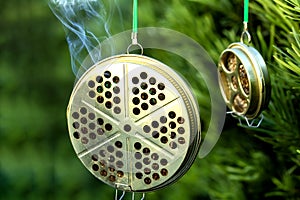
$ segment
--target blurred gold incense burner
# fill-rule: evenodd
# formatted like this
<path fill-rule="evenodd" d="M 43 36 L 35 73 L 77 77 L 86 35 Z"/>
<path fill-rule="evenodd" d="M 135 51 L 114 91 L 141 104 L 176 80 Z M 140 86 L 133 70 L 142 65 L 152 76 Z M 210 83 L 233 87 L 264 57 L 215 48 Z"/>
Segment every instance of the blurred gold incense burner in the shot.
<path fill-rule="evenodd" d="M 269 75 L 264 60 L 258 51 L 254 48 L 246 45 L 241 42 L 233 43 L 226 48 L 221 54 L 218 66 L 219 78 L 219 82 L 222 94 L 227 106 L 234 114 L 245 117 L 248 119 L 253 119 L 260 115 L 261 112 L 268 106 L 271 88 Z"/>

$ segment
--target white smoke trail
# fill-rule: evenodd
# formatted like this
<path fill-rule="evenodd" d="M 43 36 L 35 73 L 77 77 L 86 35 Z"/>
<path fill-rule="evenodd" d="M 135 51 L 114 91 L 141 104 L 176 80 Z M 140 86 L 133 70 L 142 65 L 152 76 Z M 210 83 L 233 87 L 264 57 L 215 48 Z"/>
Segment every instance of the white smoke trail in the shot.
<path fill-rule="evenodd" d="M 112 17 L 118 9 L 118 5 L 117 0 L 108 0 L 105 2 L 101 0 L 50 0 L 49 5 L 52 11 L 64 26 L 66 30 L 66 38 L 68 43 L 71 56 L 71 63 L 74 74 L 77 75 L 79 68 L 87 69 L 91 66 L 84 66 L 84 60 L 89 57 L 93 64 L 102 59 L 101 51 L 102 51 L 101 41 L 102 41 L 111 36 L 110 27 Z M 120 21 L 122 20 L 120 10 L 118 13 Z M 114 51 L 113 43 L 109 50 Z"/>

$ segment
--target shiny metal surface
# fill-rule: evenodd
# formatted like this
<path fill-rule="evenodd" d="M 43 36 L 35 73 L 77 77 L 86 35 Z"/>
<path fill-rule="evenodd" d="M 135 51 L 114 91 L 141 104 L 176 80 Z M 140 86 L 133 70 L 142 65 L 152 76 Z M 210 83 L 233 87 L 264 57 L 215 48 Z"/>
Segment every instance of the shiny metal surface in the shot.
<path fill-rule="evenodd" d="M 266 65 L 262 57 L 257 50 L 242 43 L 232 43 L 227 49 L 222 52 L 218 66 L 219 72 L 219 81 L 223 97 L 227 105 L 235 114 L 245 116 L 249 119 L 254 119 L 266 108 L 269 102 L 271 88 L 270 81 Z"/>
<path fill-rule="evenodd" d="M 200 117 L 197 102 L 191 92 L 187 83 L 170 68 L 158 61 L 145 56 L 126 54 L 108 58 L 96 64 L 87 71 L 76 84 L 71 96 L 67 111 L 68 127 L 71 141 L 78 157 L 89 171 L 100 180 L 119 190 L 143 192 L 158 189 L 168 185 L 179 179 L 190 167 L 197 155 L 200 145 Z"/>

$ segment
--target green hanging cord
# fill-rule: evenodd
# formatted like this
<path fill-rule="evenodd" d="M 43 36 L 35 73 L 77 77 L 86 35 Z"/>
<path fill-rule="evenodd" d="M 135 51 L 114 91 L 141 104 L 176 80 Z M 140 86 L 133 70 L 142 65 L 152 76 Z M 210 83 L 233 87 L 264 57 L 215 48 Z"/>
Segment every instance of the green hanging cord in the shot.
<path fill-rule="evenodd" d="M 244 22 L 247 23 L 248 23 L 249 9 L 249 0 L 244 0 Z"/>
<path fill-rule="evenodd" d="M 138 32 L 138 0 L 133 0 L 133 28 L 132 26 L 133 30 L 132 31 L 136 33 Z"/>
<path fill-rule="evenodd" d="M 249 32 L 248 31 L 248 25 L 249 9 L 249 0 L 244 0 L 244 19 L 243 23 L 244 27 L 243 32 L 241 38 L 241 42 L 243 43 L 245 42 L 243 42 L 246 37 L 248 41 L 246 42 L 250 43 L 251 41 L 251 36 Z"/>

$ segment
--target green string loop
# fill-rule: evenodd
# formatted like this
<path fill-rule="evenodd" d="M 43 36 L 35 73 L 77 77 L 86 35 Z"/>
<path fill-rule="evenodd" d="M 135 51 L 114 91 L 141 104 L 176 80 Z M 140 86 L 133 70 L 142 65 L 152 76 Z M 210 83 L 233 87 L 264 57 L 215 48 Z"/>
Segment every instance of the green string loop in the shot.
<path fill-rule="evenodd" d="M 131 30 L 135 33 L 139 32 L 138 31 L 138 0 L 133 0 L 133 28 L 132 26 L 133 30 Z"/>

